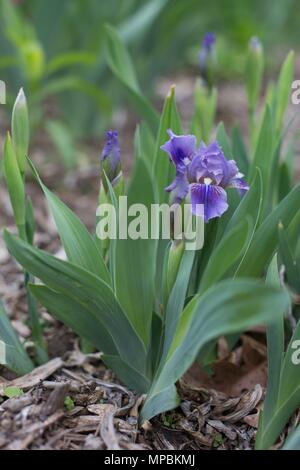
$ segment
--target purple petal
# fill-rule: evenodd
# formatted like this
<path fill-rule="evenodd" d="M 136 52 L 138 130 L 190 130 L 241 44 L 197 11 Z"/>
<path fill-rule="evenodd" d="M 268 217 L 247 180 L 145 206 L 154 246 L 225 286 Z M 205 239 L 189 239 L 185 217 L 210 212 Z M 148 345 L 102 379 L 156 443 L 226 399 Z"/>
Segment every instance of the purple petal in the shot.
<path fill-rule="evenodd" d="M 196 149 L 196 137 L 193 135 L 175 135 L 169 128 L 168 133 L 170 138 L 165 144 L 161 146 L 161 149 L 168 153 L 171 159 L 176 167 L 181 170 L 189 163 Z"/>
<path fill-rule="evenodd" d="M 207 176 L 211 177 L 217 185 L 220 184 L 224 177 L 227 173 L 227 165 L 228 163 L 221 148 L 218 143 L 214 141 L 206 147 L 202 145 L 199 150 L 200 155 L 204 166 L 207 170 Z"/>
<path fill-rule="evenodd" d="M 203 37 L 202 44 L 203 48 L 204 48 L 208 51 L 210 51 L 214 45 L 216 40 L 216 37 L 214 33 L 212 32 L 207 32 Z"/>
<path fill-rule="evenodd" d="M 204 219 L 206 223 L 211 219 L 216 217 L 220 217 L 228 208 L 227 199 L 227 195 L 225 191 L 222 187 L 214 185 L 198 184 L 191 184 L 191 194 L 192 210 L 193 214 L 197 215 L 201 215 L 201 208 L 197 208 L 197 204 L 204 206 Z"/>
<path fill-rule="evenodd" d="M 172 183 L 169 186 L 165 188 L 165 191 L 169 192 L 173 192 L 173 202 L 181 202 L 186 196 L 188 192 L 189 188 L 189 184 L 186 176 L 186 172 L 181 172 L 177 171 L 176 176 Z"/>
<path fill-rule="evenodd" d="M 249 187 L 243 178 L 243 174 L 239 172 L 236 162 L 233 160 L 231 160 L 227 162 L 227 169 L 221 184 L 224 187 L 232 188 L 236 188 L 242 196 L 246 193 L 245 192 L 249 190 Z"/>
<path fill-rule="evenodd" d="M 239 174 L 239 170 L 235 161 L 233 160 L 228 160 L 230 161 L 225 160 L 225 164 L 223 170 L 223 177 L 221 183 L 222 186 L 225 187 L 230 186 L 230 182 L 234 180 Z"/>
<path fill-rule="evenodd" d="M 208 170 L 206 165 L 201 157 L 200 153 L 194 155 L 194 157 L 189 165 L 188 164 L 187 170 L 188 178 L 190 182 L 198 182 L 202 179 L 203 180 L 204 178 L 213 176 Z"/>
<path fill-rule="evenodd" d="M 108 159 L 109 163 L 109 168 L 111 173 L 114 174 L 120 162 L 120 149 L 118 137 L 118 131 L 114 130 L 110 130 L 106 132 L 106 143 L 103 149 L 103 151 L 100 158 L 101 161 Z"/>
<path fill-rule="evenodd" d="M 234 160 L 227 160 L 218 143 L 215 141 L 205 148 L 202 146 L 199 151 L 202 159 L 203 159 L 203 165 L 207 168 L 207 173 L 205 176 L 209 177 L 218 185 L 222 186 L 223 188 L 230 187 L 234 187 L 238 189 L 242 189 L 246 191 L 248 187 L 241 178 L 242 175 L 240 173 L 236 163 Z"/>
<path fill-rule="evenodd" d="M 249 189 L 249 187 L 243 178 L 232 178 L 227 187 L 232 188 L 236 188 L 242 197 Z"/>

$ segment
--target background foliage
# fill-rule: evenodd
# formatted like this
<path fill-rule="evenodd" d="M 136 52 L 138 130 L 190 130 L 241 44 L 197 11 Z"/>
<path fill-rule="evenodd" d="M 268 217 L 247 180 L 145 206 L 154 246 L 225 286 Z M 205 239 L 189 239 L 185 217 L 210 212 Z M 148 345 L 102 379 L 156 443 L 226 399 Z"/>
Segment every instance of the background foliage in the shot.
<path fill-rule="evenodd" d="M 31 118 L 38 126 L 43 112 L 50 110 L 56 121 L 44 124 L 52 137 L 61 142 L 61 135 L 71 128 L 72 136 L 98 135 L 110 122 L 112 110 L 126 94 L 116 81 L 111 79 L 111 74 L 107 66 L 105 24 L 109 23 L 116 27 L 120 36 L 133 58 L 143 92 L 150 98 L 158 76 L 196 66 L 200 40 L 206 30 L 212 30 L 218 34 L 219 78 L 241 77 L 244 70 L 246 44 L 251 36 L 257 35 L 262 39 L 267 51 L 267 61 L 272 68 L 277 61 L 273 51 L 279 46 L 285 48 L 296 45 L 299 36 L 298 27 L 300 15 L 296 0 L 283 0 L 279 2 L 252 0 L 240 2 L 229 0 L 225 2 L 198 0 L 153 0 L 149 1 L 127 0 L 112 0 L 108 2 L 93 0 L 54 0 L 50 2 L 46 0 L 1 0 L 0 31 L 0 76 L 8 83 L 9 103 L 23 85 L 31 101 Z"/>

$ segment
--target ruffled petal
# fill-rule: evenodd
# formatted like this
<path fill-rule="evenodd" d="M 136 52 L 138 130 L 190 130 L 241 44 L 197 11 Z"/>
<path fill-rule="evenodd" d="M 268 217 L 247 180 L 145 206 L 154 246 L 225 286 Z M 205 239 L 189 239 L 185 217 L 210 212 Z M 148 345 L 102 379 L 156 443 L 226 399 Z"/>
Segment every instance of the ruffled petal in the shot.
<path fill-rule="evenodd" d="M 221 148 L 218 143 L 215 141 L 207 146 L 201 144 L 199 151 L 200 158 L 202 159 L 203 165 L 206 169 L 207 173 L 207 177 L 209 177 L 218 185 L 221 183 L 228 171 L 227 166 L 227 161 L 223 153 Z"/>
<path fill-rule="evenodd" d="M 198 152 L 193 158 L 190 164 L 188 165 L 187 170 L 188 180 L 191 182 L 198 182 L 206 177 L 210 177 L 212 176 L 208 170 L 202 159 L 200 154 Z"/>
<path fill-rule="evenodd" d="M 233 160 L 225 160 L 225 164 L 223 170 L 223 177 L 221 183 L 223 187 L 229 186 L 231 181 L 236 178 L 239 174 L 239 170 L 235 161 Z"/>
<path fill-rule="evenodd" d="M 177 168 L 182 170 L 187 164 L 189 164 L 195 152 L 196 148 L 196 137 L 193 135 L 181 135 L 179 136 L 174 134 L 170 128 L 168 131 L 170 138 L 165 144 L 161 146 L 161 149 L 168 153 L 171 160 Z"/>
<path fill-rule="evenodd" d="M 202 207 L 197 207 L 198 204 L 204 206 L 204 219 L 206 223 L 211 219 L 216 217 L 220 217 L 228 208 L 227 199 L 227 195 L 225 191 L 222 187 L 214 185 L 198 184 L 190 184 L 191 192 L 192 211 L 194 215 L 202 215 Z"/>
<path fill-rule="evenodd" d="M 243 178 L 233 178 L 229 183 L 227 186 L 228 187 L 237 189 L 241 196 L 243 196 L 249 189 L 249 187 Z"/>

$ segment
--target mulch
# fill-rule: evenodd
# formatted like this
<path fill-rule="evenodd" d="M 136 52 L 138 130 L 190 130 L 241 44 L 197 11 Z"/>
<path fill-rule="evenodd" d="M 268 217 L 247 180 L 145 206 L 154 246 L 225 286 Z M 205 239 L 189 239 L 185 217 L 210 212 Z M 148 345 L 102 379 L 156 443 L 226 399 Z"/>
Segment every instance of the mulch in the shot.
<path fill-rule="evenodd" d="M 23 389 L 24 393 L 16 398 L 4 399 L 0 405 L 0 448 L 9 450 L 42 449 L 78 449 L 142 450 L 151 449 L 163 450 L 238 449 L 252 449 L 257 423 L 257 409 L 263 393 L 259 385 L 251 392 L 246 392 L 239 397 L 229 398 L 224 394 L 216 391 L 190 386 L 183 380 L 177 385 L 182 399 L 181 405 L 177 410 L 161 415 L 149 422 L 139 424 L 139 410 L 144 400 L 144 396 L 138 396 L 119 383 L 112 372 L 101 363 L 101 354 L 82 355 L 75 339 L 73 351 L 69 351 L 63 358 L 55 358 L 26 376 L 9 381 L 9 385 Z M 0 382 L 0 395 L 2 395 L 8 382 Z"/>

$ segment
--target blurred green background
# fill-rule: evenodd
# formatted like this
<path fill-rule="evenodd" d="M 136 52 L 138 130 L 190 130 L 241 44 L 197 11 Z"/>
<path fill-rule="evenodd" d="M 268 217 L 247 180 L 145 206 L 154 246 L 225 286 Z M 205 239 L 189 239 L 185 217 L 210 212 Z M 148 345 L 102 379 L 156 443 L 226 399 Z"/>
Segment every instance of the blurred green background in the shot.
<path fill-rule="evenodd" d="M 107 65 L 105 27 L 108 22 L 115 27 L 131 55 L 142 90 L 148 98 L 153 99 L 154 88 L 160 76 L 182 73 L 198 75 L 197 61 L 201 38 L 206 31 L 214 31 L 217 36 L 218 80 L 240 79 L 243 74 L 246 48 L 250 37 L 255 35 L 260 37 L 267 53 L 267 64 L 270 74 L 289 47 L 298 49 L 300 13 L 299 2 L 290 0 L 89 0 L 1 0 L 0 33 L 0 78 L 7 83 L 8 112 L 20 86 L 24 86 L 29 101 L 32 127 L 36 132 L 43 127 L 62 149 L 77 139 L 100 135 L 111 122 L 112 111 L 117 109 L 127 101 L 127 91 L 113 75 Z"/>

